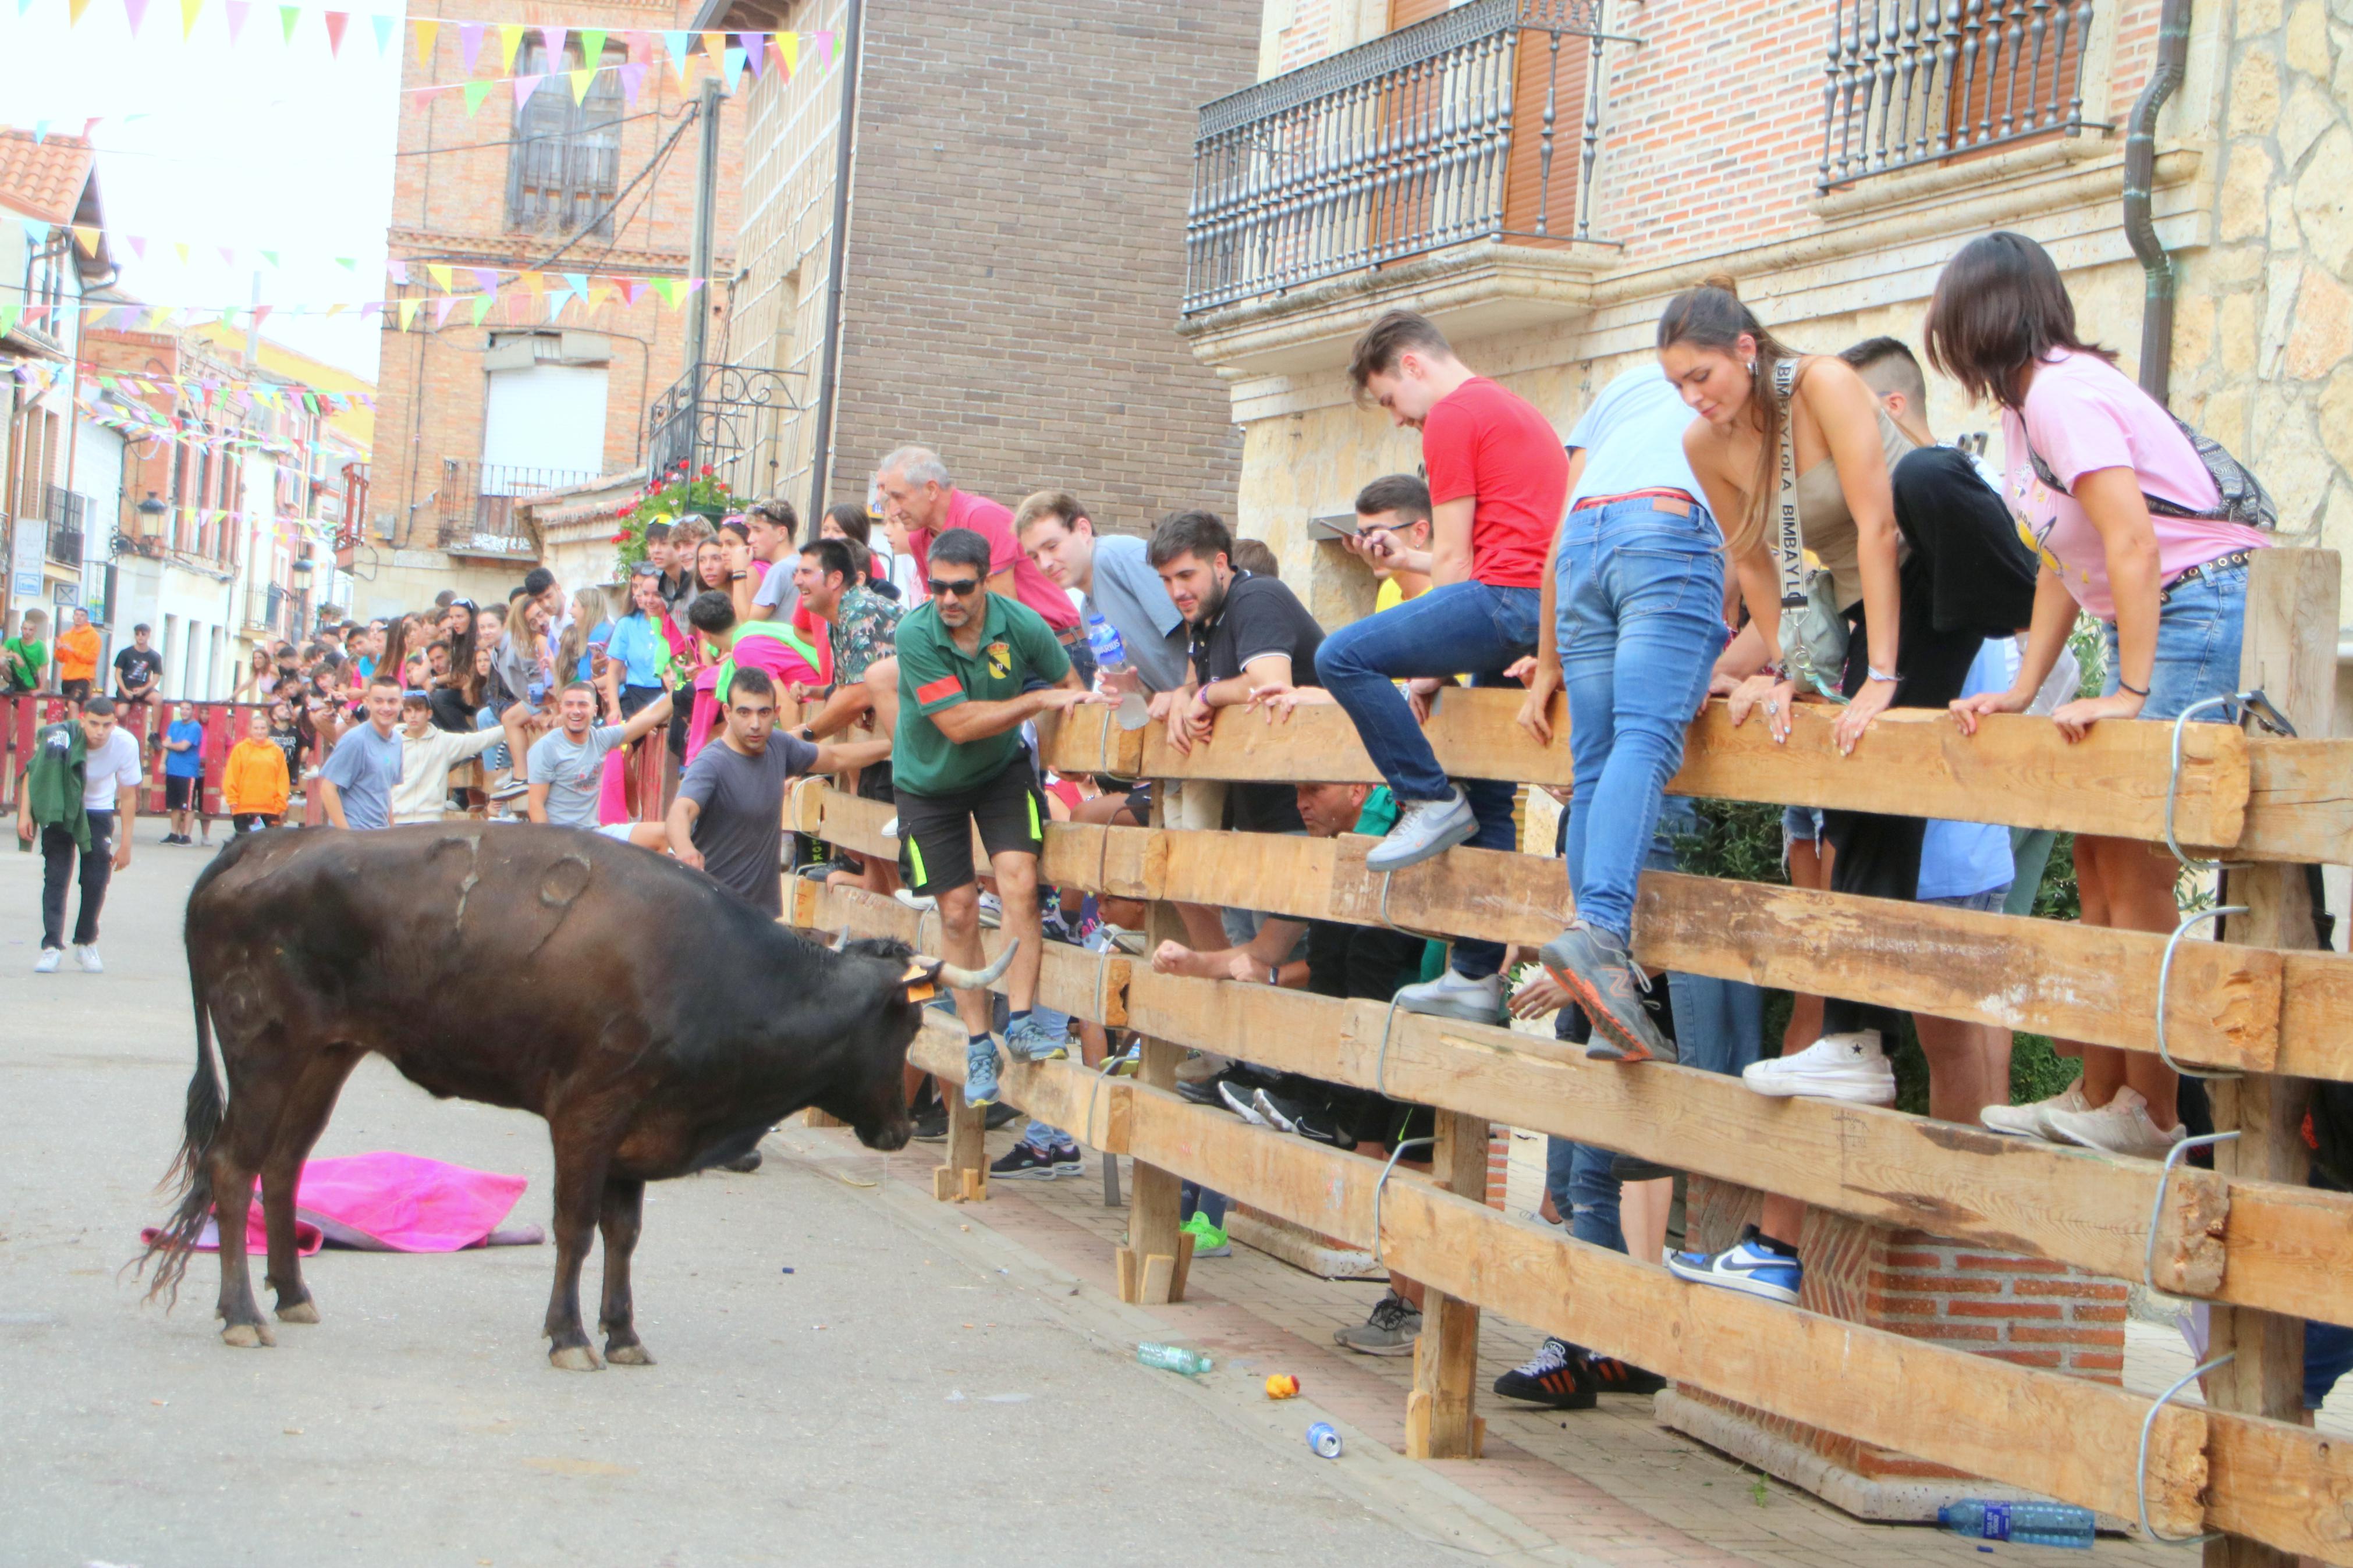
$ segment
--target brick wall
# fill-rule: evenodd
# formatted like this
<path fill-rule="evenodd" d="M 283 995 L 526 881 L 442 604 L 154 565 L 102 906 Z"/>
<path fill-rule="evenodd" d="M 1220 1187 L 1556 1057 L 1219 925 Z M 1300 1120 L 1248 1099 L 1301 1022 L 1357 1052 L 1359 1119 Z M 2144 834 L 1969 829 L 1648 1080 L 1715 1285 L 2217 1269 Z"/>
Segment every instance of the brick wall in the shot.
<path fill-rule="evenodd" d="M 895 444 L 916 440 L 940 447 L 961 484 L 1008 502 L 1050 483 L 1076 490 L 1106 525 L 1134 531 L 1173 507 L 1199 504 L 1231 512 L 1241 450 L 1223 385 L 1175 333 L 1197 106 L 1250 81 L 1258 58 L 1259 0 L 1170 6 L 1135 0 L 983 9 L 933 0 L 886 0 L 869 7 L 832 495 L 862 500 L 872 463 Z"/>
<path fill-rule="evenodd" d="M 438 330 L 421 310 L 406 333 L 388 314 L 382 350 L 368 537 L 377 539 L 376 519 L 394 519 L 398 542 L 433 543 L 438 506 L 411 510 L 437 489 L 443 458 L 480 459 L 486 384 L 480 359 L 494 329 L 546 323 L 545 301 L 520 293 L 502 299 L 480 328 L 460 309 Z M 502 84 L 469 117 L 454 94 L 401 94 L 397 142 L 401 152 L 441 151 L 397 159 L 387 236 L 390 256 L 423 267 L 427 260 L 512 270 L 540 267 L 566 237 L 506 231 L 506 193 L 516 105 Z M 648 291 L 635 307 L 613 299 L 592 310 L 576 301 L 565 305 L 558 324 L 607 334 L 611 340 L 602 460 L 607 471 L 628 468 L 641 458 L 645 405 L 681 374 L 685 316 Z M 624 201 L 611 236 L 591 236 L 552 263 L 552 270 L 675 277 L 688 272 L 697 132 L 690 127 L 662 166 Z M 699 89 L 700 71 L 686 84 L 650 47 L 629 43 L 631 59 L 649 64 L 631 119 L 620 131 L 619 183 L 627 186 L 678 126 L 681 103 Z M 466 80 L 458 21 L 513 22 L 514 9 L 484 0 L 448 0 L 437 13 L 447 20 L 427 61 L 405 54 L 402 87 Z M 615 33 L 686 27 L 695 6 L 669 0 L 585 0 L 563 12 L 567 23 L 602 25 Z M 730 276 L 739 195 L 742 120 L 740 99 L 723 108 L 714 274 Z M 694 295 L 686 308 L 712 310 L 713 356 L 723 337 L 728 295 L 723 288 Z M 496 74 L 499 45 L 495 27 L 484 37 L 473 77 Z M 541 91 L 568 91 L 555 77 Z"/>

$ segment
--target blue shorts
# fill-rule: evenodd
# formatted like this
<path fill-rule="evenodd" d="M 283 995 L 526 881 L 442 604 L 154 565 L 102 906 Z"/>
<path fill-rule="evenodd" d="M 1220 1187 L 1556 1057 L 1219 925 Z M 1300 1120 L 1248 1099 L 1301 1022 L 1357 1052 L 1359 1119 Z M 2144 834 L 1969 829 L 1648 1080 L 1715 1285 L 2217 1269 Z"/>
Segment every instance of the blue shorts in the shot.
<path fill-rule="evenodd" d="M 2204 571 L 2197 578 L 2171 588 L 2162 605 L 2149 691 L 2137 718 L 2171 721 L 2196 702 L 2238 690 L 2248 571 L 2244 563 Z M 2106 671 L 2102 694 L 2116 695 L 2121 689 L 2117 630 L 2113 620 L 2102 626 Z M 2232 721 L 2235 716 L 2220 706 L 2200 716 L 2213 721 Z"/>

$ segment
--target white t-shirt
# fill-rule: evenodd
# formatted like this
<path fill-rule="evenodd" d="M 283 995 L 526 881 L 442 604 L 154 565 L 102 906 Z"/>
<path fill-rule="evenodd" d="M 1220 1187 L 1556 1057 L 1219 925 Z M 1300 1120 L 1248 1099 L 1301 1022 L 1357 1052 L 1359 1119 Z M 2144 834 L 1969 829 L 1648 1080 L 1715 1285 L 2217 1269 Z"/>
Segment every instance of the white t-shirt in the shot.
<path fill-rule="evenodd" d="M 117 807 L 118 787 L 137 788 L 141 782 L 139 745 L 128 732 L 118 727 L 111 733 L 105 745 L 89 752 L 87 761 L 84 807 L 86 811 L 114 811 Z"/>

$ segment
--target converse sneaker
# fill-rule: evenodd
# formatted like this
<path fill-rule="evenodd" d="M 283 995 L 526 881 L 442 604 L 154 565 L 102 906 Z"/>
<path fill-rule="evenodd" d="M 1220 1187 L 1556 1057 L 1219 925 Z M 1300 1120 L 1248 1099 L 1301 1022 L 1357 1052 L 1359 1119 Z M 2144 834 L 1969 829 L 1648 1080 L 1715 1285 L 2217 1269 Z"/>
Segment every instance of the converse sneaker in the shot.
<path fill-rule="evenodd" d="M 2084 1096 L 2080 1078 L 2071 1082 L 2061 1094 L 2021 1106 L 1986 1106 L 1979 1113 L 1980 1123 L 1988 1129 L 2004 1135 L 2048 1141 L 2050 1136 L 2042 1124 L 2041 1117 L 2047 1112 L 2083 1112 L 2092 1109 Z"/>
<path fill-rule="evenodd" d="M 1802 1281 L 1802 1264 L 1794 1249 L 1762 1237 L 1757 1226 L 1749 1224 L 1735 1245 L 1715 1254 L 1669 1251 L 1664 1263 L 1671 1273 L 1687 1281 L 1728 1289 L 1790 1305 L 1798 1303 Z"/>
<path fill-rule="evenodd" d="M 1369 1355 L 1390 1356 L 1410 1355 L 1422 1326 L 1422 1315 L 1392 1289 L 1375 1305 L 1365 1322 L 1334 1331 L 1334 1342 L 1343 1348 Z"/>
<path fill-rule="evenodd" d="M 1894 1104 L 1897 1094 L 1893 1070 L 1883 1051 L 1879 1031 L 1870 1029 L 1826 1035 L 1798 1054 L 1751 1063 L 1742 1070 L 1744 1080 L 1754 1092 L 1775 1097 L 1806 1096 L 1881 1106 Z"/>
<path fill-rule="evenodd" d="M 1675 1044 L 1658 1029 L 1641 998 L 1651 986 L 1614 932 L 1577 921 L 1540 950 L 1540 960 L 1547 973 L 1577 1000 L 1594 1026 L 1587 1050 L 1588 1058 L 1632 1062 L 1653 1058 L 1672 1064 L 1679 1059 Z"/>
<path fill-rule="evenodd" d="M 1452 787 L 1445 799 L 1401 802 L 1398 819 L 1379 844 L 1367 852 L 1366 869 L 1376 873 L 1390 872 L 1418 864 L 1468 840 L 1477 830 L 1478 823 L 1461 789 Z"/>
<path fill-rule="evenodd" d="M 2130 1087 L 2120 1087 L 2105 1108 L 2078 1110 L 2052 1110 L 2040 1116 L 2041 1126 L 2054 1140 L 2117 1154 L 2162 1160 L 2187 1134 L 2178 1122 L 2172 1129 L 2159 1130 L 2149 1116 L 2145 1099 Z"/>
<path fill-rule="evenodd" d="M 1470 979 L 1451 968 L 1436 980 L 1404 986 L 1395 994 L 1399 1010 L 1415 1014 L 1450 1017 L 1482 1024 L 1495 1024 L 1503 1016 L 1504 980 L 1500 973 L 1482 979 Z"/>
<path fill-rule="evenodd" d="M 512 778 L 498 785 L 490 792 L 489 798 L 495 802 L 509 801 L 527 795 L 530 787 L 528 781 Z"/>

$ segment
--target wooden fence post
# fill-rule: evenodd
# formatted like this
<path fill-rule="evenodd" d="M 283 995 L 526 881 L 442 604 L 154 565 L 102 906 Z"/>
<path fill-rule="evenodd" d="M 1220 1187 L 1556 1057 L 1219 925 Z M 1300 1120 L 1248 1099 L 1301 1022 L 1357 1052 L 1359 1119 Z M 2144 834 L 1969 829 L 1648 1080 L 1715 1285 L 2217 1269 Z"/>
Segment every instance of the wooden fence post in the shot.
<path fill-rule="evenodd" d="M 965 1106 L 960 1085 L 942 1079 L 937 1084 L 949 1112 L 945 1159 L 934 1171 L 934 1198 L 939 1201 L 984 1201 L 987 1195 L 985 1139 L 987 1109 Z"/>
<path fill-rule="evenodd" d="M 1120 1299 L 1132 1304 L 1155 1305 L 1182 1300 L 1194 1238 L 1180 1229 L 1180 1178 L 1174 1173 L 1136 1160 L 1133 1163 L 1127 1245 L 1114 1255 Z M 1173 1091 L 1183 1047 L 1148 1036 L 1141 1036 L 1137 1081 L 1147 1086 Z M 1163 940 L 1183 940 L 1185 931 L 1173 906 L 1162 900 L 1152 903 L 1146 929 L 1148 952 Z M 1155 826 L 1165 826 L 1162 804 L 1156 798 L 1153 807 Z"/>
<path fill-rule="evenodd" d="M 1474 1413 L 1479 1315 L 1476 1305 L 1425 1285 L 1422 1329 L 1414 1349 L 1414 1381 L 1406 1418 L 1406 1453 L 1411 1458 L 1479 1458 L 1484 1422 Z M 1472 1115 L 1439 1110 L 1431 1172 L 1438 1184 L 1475 1202 L 1485 1203 L 1488 1173 L 1488 1122 Z"/>
<path fill-rule="evenodd" d="M 2332 730 L 2340 585 L 2338 555 L 2331 551 L 2279 548 L 2257 552 L 2250 565 L 2239 688 L 2263 691 L 2306 739 L 2325 739 Z M 2308 1424 L 2301 1406 L 2304 1322 L 2300 1319 L 2241 1308 L 2211 1307 L 2209 1360 L 2231 1353 L 2234 1360 L 2207 1376 L 2205 1392 L 2209 1406 Z M 2309 1089 L 2304 1080 L 2272 1076 L 2216 1079 L 2209 1086 L 2216 1129 L 2241 1134 L 2215 1146 L 2215 1168 L 2227 1175 L 2304 1184 L 2309 1164 L 2300 1131 Z M 2228 919 L 2228 940 L 2278 950 L 2316 946 L 2307 876 L 2302 866 L 2263 864 L 2227 873 L 2223 900 L 2249 910 Z M 2208 1568 L 2293 1568 L 2296 1555 L 2243 1538 L 2228 1536 L 2207 1542 L 2203 1557 Z"/>

